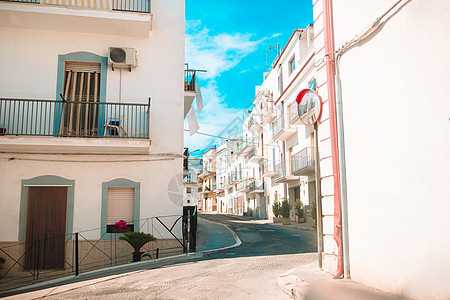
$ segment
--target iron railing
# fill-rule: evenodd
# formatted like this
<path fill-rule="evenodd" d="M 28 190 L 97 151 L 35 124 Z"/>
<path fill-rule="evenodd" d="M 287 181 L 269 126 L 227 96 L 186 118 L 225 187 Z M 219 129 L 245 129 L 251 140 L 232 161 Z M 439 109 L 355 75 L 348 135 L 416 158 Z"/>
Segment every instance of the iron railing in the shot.
<path fill-rule="evenodd" d="M 248 123 L 248 127 L 249 131 L 253 126 L 261 126 L 261 124 L 259 118 L 261 117 L 257 116 L 256 116 L 252 114 L 249 119 Z"/>
<path fill-rule="evenodd" d="M 253 180 L 249 182 L 249 188 L 250 192 L 257 190 L 263 190 L 264 192 L 264 182 L 262 182 L 259 180 Z"/>
<path fill-rule="evenodd" d="M 243 152 L 248 150 L 250 148 L 254 147 L 254 140 L 253 136 L 249 138 L 247 137 L 241 142 L 239 144 L 236 149 L 236 153 L 239 155 Z"/>
<path fill-rule="evenodd" d="M 58 1 L 54 3 L 48 1 L 44 1 L 46 5 L 50 5 L 74 7 L 94 9 L 103 10 L 108 10 L 107 7 L 111 7 L 111 10 L 116 11 L 121 11 L 143 13 L 150 13 L 151 9 L 151 4 L 150 0 L 107 0 L 109 5 L 106 5 L 106 8 L 100 7 L 97 6 L 96 1 L 92 4 L 87 3 L 83 4 L 76 1 L 74 2 L 66 0 Z M 40 0 L 0 0 L 1 1 L 13 2 L 24 3 L 30 3 L 41 4 Z"/>
<path fill-rule="evenodd" d="M 150 99 L 148 103 L 144 104 L 113 103 L 107 102 L 37 100 L 25 99 L 10 99 L 0 98 L 0 131 L 2 135 L 29 136 L 77 137 L 95 138 L 106 137 L 110 138 L 143 139 L 149 139 L 149 121 Z"/>
<path fill-rule="evenodd" d="M 249 182 L 251 182 L 247 179 L 245 179 L 241 180 L 241 181 L 237 183 L 236 188 L 238 190 L 244 190 L 249 188 Z"/>
<path fill-rule="evenodd" d="M 291 168 L 293 173 L 304 169 L 309 167 L 313 167 L 314 165 L 314 158 L 313 154 L 314 148 L 310 147 L 306 147 L 297 153 L 292 156 L 291 161 Z"/>
<path fill-rule="evenodd" d="M 150 0 L 112 0 L 112 10 L 119 11 L 135 12 L 142 13 L 150 13 L 151 9 L 151 4 Z"/>
<path fill-rule="evenodd" d="M 176 236 L 182 233 L 181 216 L 177 215 L 169 215 L 136 220 L 123 230 L 113 226 L 113 230 L 109 230 L 109 226 L 100 228 L 82 231 L 61 236 L 48 236 L 43 239 L 26 242 L 1 242 L 0 247 L 0 256 L 6 260 L 0 272 L 0 298 L 9 290 L 43 281 L 66 276 L 79 274 L 98 269 L 129 263 L 133 258 L 133 249 L 127 242 L 118 239 L 123 233 L 134 227 L 134 231 L 138 231 L 152 234 L 158 240 L 145 244 L 140 251 L 148 254 L 142 260 L 156 259 L 181 254 L 186 250 L 186 241 L 180 236 Z M 65 245 L 52 252 L 46 251 L 56 239 Z"/>
<path fill-rule="evenodd" d="M 299 118 L 298 113 L 298 106 L 296 102 L 293 102 L 289 107 L 289 120 L 291 124 L 296 122 Z"/>
<path fill-rule="evenodd" d="M 274 172 L 274 163 L 270 161 L 265 161 L 263 165 L 263 169 L 262 173 L 265 174 L 269 173 L 270 172 Z"/>
<path fill-rule="evenodd" d="M 286 176 L 286 163 L 287 162 L 283 161 L 274 166 L 274 180 L 275 180 L 281 177 Z"/>
<path fill-rule="evenodd" d="M 272 127 L 272 137 L 275 138 L 284 128 L 284 120 L 283 116 L 280 116 L 273 122 Z"/>

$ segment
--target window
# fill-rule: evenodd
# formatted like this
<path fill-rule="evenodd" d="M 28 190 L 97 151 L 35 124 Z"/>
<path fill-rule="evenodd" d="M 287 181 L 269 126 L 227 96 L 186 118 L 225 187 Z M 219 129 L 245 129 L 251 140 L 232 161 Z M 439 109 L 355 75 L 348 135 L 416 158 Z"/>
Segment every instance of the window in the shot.
<path fill-rule="evenodd" d="M 186 193 L 190 194 L 191 192 L 191 187 L 187 187 L 186 189 Z"/>
<path fill-rule="evenodd" d="M 134 222 L 135 190 L 134 188 L 119 188 L 114 187 L 108 188 L 107 203 L 107 216 L 106 220 L 107 224 L 107 233 L 112 233 L 118 231 L 114 224 L 120 221 L 120 220 L 124 220 L 127 224 L 127 231 L 133 231 L 134 227 L 133 222 Z"/>
<path fill-rule="evenodd" d="M 289 61 L 288 66 L 289 70 L 289 74 L 290 74 L 294 71 L 295 67 L 295 55 L 293 55 L 291 59 Z"/>

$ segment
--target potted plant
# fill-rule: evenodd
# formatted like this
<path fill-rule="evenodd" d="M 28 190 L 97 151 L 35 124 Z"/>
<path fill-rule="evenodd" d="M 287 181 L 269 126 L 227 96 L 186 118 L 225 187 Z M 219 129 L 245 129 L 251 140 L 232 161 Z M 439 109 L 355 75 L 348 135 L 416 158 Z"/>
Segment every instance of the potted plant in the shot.
<path fill-rule="evenodd" d="M 134 250 L 133 255 L 133 262 L 135 262 L 140 261 L 144 253 L 139 250 L 148 242 L 154 241 L 157 239 L 153 235 L 144 233 L 142 232 L 135 232 L 129 231 L 131 232 L 125 232 L 122 237 L 120 235 L 119 239 L 127 242 L 132 246 Z"/>
<path fill-rule="evenodd" d="M 273 223 L 281 223 L 282 219 L 280 216 L 280 204 L 278 200 L 275 200 L 273 206 L 272 205 L 272 210 L 274 215 L 273 219 Z"/>
<path fill-rule="evenodd" d="M 291 223 L 289 216 L 290 216 L 290 211 L 292 207 L 288 199 L 283 199 L 280 211 L 283 218 L 282 220 L 282 224 L 285 225 L 290 225 Z"/>
<path fill-rule="evenodd" d="M 296 214 L 298 218 L 298 222 L 301 223 L 305 222 L 304 215 L 304 206 L 301 200 L 300 199 L 296 199 L 295 210 L 296 208 Z"/>

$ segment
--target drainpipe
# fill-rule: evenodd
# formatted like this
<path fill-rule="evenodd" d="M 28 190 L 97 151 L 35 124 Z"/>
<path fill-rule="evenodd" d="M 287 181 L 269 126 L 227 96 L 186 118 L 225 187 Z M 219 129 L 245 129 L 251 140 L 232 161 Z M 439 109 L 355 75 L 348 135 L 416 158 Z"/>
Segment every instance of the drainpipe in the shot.
<path fill-rule="evenodd" d="M 327 83 L 329 110 L 329 115 L 331 142 L 332 158 L 334 185 L 334 239 L 337 245 L 338 251 L 337 256 L 338 254 L 337 270 L 332 274 L 334 279 L 340 278 L 344 273 L 342 235 L 342 222 L 341 199 L 341 195 L 340 180 L 338 136 L 337 125 L 336 102 L 335 85 L 334 52 L 334 41 L 332 19 L 332 11 L 331 0 L 324 0 L 324 25 L 325 51 L 328 55 L 325 57 L 327 76 Z"/>

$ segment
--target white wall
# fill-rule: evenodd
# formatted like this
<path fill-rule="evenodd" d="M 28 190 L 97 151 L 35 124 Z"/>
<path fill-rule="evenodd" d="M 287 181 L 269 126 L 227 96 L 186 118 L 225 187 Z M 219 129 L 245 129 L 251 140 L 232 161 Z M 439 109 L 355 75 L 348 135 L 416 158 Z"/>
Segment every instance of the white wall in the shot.
<path fill-rule="evenodd" d="M 0 71 L 0 97 L 44 99 L 55 99 L 57 73 L 58 55 L 79 51 L 91 52 L 101 56 L 108 56 L 108 46 L 128 47 L 137 48 L 139 66 L 131 72 L 123 69 L 122 88 L 122 102 L 147 103 L 148 97 L 152 97 L 151 112 L 151 145 L 149 149 L 151 154 L 170 153 L 181 154 L 183 145 L 184 28 L 185 21 L 184 10 L 184 0 L 152 2 L 153 26 L 148 38 L 125 36 L 103 35 L 0 27 L 0 56 L 9 59 L 4 59 Z M 74 231 L 100 227 L 101 192 L 102 182 L 118 178 L 124 178 L 141 183 L 140 208 L 141 219 L 152 216 L 175 214 L 182 214 L 182 158 L 162 161 L 125 163 L 116 161 L 124 159 L 159 159 L 154 156 L 93 157 L 87 156 L 26 155 L 13 153 L 0 155 L 0 209 L 1 219 L 8 225 L 0 228 L 1 240 L 16 241 L 18 235 L 19 209 L 21 180 L 43 175 L 55 175 L 75 180 L 74 203 Z M 107 101 L 118 102 L 119 88 L 119 70 L 113 72 L 109 67 L 107 77 Z M 69 161 L 67 162 L 48 162 L 49 159 Z M 95 161 L 87 163 L 73 162 L 75 160 Z M 9 160 L 10 156 L 26 160 Z M 110 160 L 114 162 L 97 162 L 102 160 Z"/>
<path fill-rule="evenodd" d="M 344 113 L 348 191 L 349 235 L 351 275 L 353 280 L 391 292 L 398 293 L 417 299 L 450 299 L 450 258 L 449 219 L 450 207 L 450 162 L 449 155 L 450 143 L 449 102 L 450 63 L 448 56 L 450 49 L 450 2 L 437 0 L 429 1 L 418 1 L 410 2 L 363 45 L 351 50 L 343 56 L 341 65 Z M 337 48 L 360 32 L 395 1 L 375 0 L 365 1 L 348 0 L 344 1 L 333 1 L 336 44 Z"/>

